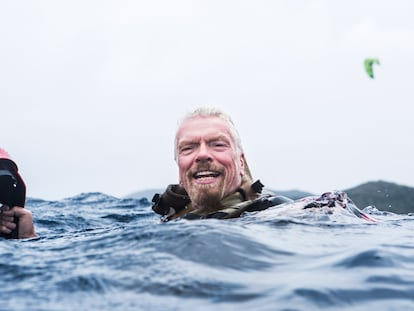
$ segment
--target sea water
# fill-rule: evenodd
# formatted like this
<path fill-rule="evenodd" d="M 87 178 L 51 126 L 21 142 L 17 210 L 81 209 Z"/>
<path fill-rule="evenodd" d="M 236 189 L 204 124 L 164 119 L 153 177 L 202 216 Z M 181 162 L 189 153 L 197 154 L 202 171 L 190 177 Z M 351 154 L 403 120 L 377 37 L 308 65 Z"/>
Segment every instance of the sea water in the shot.
<path fill-rule="evenodd" d="M 158 216 L 153 213 L 147 199 L 121 199 L 98 193 L 88 193 L 58 201 L 28 199 L 27 206 L 33 213 L 39 238 L 24 240 L 0 240 L 1 257 L 0 266 L 0 310 L 315 310 L 414 310 L 414 215 L 397 215 L 368 208 L 363 210 L 379 219 L 378 223 L 368 223 L 361 220 L 323 215 L 262 217 L 259 212 L 230 220 L 180 220 L 161 224 Z"/>

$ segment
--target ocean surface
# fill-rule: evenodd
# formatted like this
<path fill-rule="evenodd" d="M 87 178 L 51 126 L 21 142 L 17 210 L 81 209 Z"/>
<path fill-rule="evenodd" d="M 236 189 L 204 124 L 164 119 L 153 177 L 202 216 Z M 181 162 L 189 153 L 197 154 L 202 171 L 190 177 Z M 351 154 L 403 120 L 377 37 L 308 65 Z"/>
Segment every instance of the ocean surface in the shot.
<path fill-rule="evenodd" d="M 161 224 L 158 216 L 152 213 L 148 199 L 120 199 L 100 193 L 86 193 L 59 201 L 28 199 L 27 206 L 33 213 L 39 238 L 26 240 L 0 240 L 1 257 L 0 266 L 0 310 L 242 310 L 414 310 L 414 215 L 396 215 L 368 207 L 363 210 L 380 221 L 376 223 L 369 223 L 351 216 L 318 213 L 289 216 L 255 213 L 233 220 L 180 220 Z"/>

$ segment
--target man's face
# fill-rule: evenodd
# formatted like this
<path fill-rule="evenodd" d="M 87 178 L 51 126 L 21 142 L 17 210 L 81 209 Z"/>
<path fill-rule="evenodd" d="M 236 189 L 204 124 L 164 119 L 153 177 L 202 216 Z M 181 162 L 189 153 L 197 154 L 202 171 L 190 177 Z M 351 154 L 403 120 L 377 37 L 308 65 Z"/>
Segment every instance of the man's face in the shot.
<path fill-rule="evenodd" d="M 240 186 L 244 170 L 244 162 L 241 154 L 237 152 L 236 144 L 232 136 L 227 122 L 217 117 L 194 117 L 183 122 L 177 133 L 177 160 L 179 168 L 179 174 L 180 182 L 184 187 L 188 193 L 193 203 L 201 207 L 207 208 L 216 206 L 221 199 L 233 192 Z"/>

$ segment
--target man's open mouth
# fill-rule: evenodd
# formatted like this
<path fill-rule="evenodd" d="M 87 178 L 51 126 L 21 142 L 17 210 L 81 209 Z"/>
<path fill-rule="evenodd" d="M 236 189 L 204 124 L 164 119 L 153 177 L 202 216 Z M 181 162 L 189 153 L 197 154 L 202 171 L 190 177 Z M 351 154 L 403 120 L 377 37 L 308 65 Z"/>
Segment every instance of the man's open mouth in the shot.
<path fill-rule="evenodd" d="M 193 176 L 194 179 L 207 178 L 212 178 L 217 177 L 221 174 L 219 172 L 215 171 L 201 171 L 194 173 Z"/>

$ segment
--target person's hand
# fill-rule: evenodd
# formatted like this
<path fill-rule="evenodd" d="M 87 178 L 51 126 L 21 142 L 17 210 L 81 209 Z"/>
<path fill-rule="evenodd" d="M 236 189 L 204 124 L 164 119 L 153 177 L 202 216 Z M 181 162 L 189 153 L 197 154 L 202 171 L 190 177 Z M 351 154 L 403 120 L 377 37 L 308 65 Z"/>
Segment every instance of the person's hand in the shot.
<path fill-rule="evenodd" d="M 9 234 L 16 228 L 16 224 L 14 222 L 14 217 L 17 217 L 18 221 L 18 239 L 37 237 L 35 230 L 31 211 L 21 207 L 15 206 L 12 208 L 6 205 L 3 205 L 0 210 L 0 234 Z"/>

